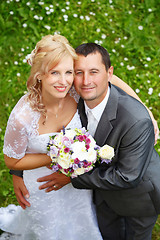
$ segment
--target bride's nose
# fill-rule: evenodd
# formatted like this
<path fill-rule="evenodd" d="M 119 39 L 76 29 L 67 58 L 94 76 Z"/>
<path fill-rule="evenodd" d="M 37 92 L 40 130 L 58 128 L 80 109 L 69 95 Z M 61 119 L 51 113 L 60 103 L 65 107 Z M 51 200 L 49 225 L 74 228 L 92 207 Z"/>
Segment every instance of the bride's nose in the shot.
<path fill-rule="evenodd" d="M 59 83 L 65 85 L 67 81 L 67 78 L 65 74 L 61 74 L 59 77 Z"/>

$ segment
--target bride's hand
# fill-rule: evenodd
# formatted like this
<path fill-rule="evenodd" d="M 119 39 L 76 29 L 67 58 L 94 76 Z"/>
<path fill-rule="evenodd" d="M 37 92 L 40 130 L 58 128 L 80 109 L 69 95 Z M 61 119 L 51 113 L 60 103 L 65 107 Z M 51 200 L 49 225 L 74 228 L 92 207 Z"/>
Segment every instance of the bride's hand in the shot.
<path fill-rule="evenodd" d="M 58 190 L 67 184 L 71 182 L 70 177 L 67 177 L 67 176 L 63 174 L 58 172 L 55 172 L 51 174 L 37 179 L 38 182 L 47 182 L 43 184 L 39 187 L 40 190 L 45 189 L 46 192 L 51 192 L 49 191 L 56 190 L 54 191 Z"/>

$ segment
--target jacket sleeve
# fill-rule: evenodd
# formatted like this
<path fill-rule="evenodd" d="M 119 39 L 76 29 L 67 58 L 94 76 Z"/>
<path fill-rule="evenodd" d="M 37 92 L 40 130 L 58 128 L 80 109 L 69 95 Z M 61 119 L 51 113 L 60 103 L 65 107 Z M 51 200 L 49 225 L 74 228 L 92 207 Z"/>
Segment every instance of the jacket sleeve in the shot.
<path fill-rule="evenodd" d="M 19 170 L 11 170 L 8 172 L 12 175 L 15 175 L 23 178 L 23 171 Z"/>
<path fill-rule="evenodd" d="M 154 130 L 153 125 L 150 119 L 145 119 L 136 122 L 127 132 L 122 138 L 121 142 L 115 157 L 116 159 L 113 165 L 109 166 L 103 163 L 98 167 L 91 171 L 71 180 L 74 187 L 76 188 L 93 189 L 116 190 L 131 188 L 136 187 L 141 180 L 144 174 L 151 159 L 153 151 L 154 145 Z"/>

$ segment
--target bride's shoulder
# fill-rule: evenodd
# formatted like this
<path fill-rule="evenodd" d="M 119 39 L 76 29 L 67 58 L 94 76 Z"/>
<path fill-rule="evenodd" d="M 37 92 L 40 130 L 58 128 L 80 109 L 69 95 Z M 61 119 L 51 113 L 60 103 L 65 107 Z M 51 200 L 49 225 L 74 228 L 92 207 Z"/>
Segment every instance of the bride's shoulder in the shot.
<path fill-rule="evenodd" d="M 17 122 L 23 123 L 27 123 L 32 122 L 30 121 L 38 115 L 38 113 L 34 111 L 33 111 L 28 100 L 28 94 L 26 94 L 22 96 L 17 103 L 11 112 L 9 119 L 10 121 L 11 119 Z"/>

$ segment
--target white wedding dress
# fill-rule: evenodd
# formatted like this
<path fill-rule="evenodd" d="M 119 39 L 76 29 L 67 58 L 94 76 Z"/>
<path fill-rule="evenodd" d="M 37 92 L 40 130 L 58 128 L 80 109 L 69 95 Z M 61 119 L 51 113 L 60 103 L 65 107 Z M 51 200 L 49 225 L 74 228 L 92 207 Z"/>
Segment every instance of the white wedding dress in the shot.
<path fill-rule="evenodd" d="M 53 171 L 45 167 L 41 167 L 33 170 L 25 170 L 23 173 L 23 178 L 26 186 L 29 191 L 30 195 L 29 201 L 32 205 L 25 210 L 23 210 L 20 206 L 10 205 L 6 208 L 0 208 L 0 228 L 1 230 L 15 234 L 20 234 L 20 236 L 10 235 L 9 239 L 32 240 L 86 240 L 90 239 L 95 240 L 101 240 L 102 238 L 98 228 L 94 206 L 92 202 L 92 190 L 80 190 L 73 188 L 71 183 L 65 186 L 60 190 L 47 193 L 43 190 L 39 190 L 38 188 L 42 183 L 37 183 L 37 178 L 51 174 Z M 26 94 L 19 101 L 13 110 L 8 121 L 5 137 L 3 152 L 8 156 L 19 159 L 23 157 L 27 153 L 47 153 L 47 144 L 49 140 L 49 136 L 53 135 L 53 133 L 38 135 L 38 123 L 40 115 L 39 113 L 32 110 L 29 104 L 26 100 Z M 82 126 L 77 112 L 72 119 L 66 128 L 78 128 Z"/>

